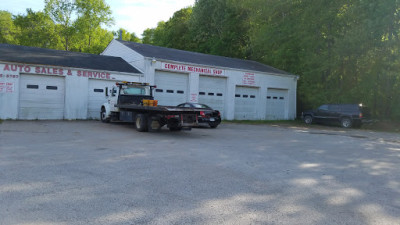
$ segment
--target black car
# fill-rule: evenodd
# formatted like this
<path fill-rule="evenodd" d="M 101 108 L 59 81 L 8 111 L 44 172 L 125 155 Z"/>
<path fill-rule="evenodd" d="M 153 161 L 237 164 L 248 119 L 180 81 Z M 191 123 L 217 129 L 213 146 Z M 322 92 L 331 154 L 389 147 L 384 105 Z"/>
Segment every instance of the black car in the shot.
<path fill-rule="evenodd" d="M 310 124 L 314 122 L 321 123 L 339 123 L 342 127 L 346 128 L 353 127 L 359 127 L 364 122 L 368 122 L 367 118 L 369 117 L 369 110 L 361 104 L 326 104 L 322 105 L 316 109 L 303 112 L 302 114 L 302 118 L 306 124 Z"/>
<path fill-rule="evenodd" d="M 203 109 L 205 110 L 200 112 L 200 117 L 198 118 L 198 122 L 201 124 L 207 124 L 212 128 L 216 128 L 221 122 L 221 116 L 219 111 L 218 110 L 214 110 L 210 107 L 204 104 L 194 103 L 184 103 L 180 104 L 176 107 L 190 108 Z"/>

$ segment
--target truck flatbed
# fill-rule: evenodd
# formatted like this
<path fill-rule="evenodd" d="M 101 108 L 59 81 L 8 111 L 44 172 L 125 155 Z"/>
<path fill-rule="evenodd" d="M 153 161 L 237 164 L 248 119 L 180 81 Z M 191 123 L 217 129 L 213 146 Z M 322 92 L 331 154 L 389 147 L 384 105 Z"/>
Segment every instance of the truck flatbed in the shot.
<path fill-rule="evenodd" d="M 134 110 L 138 112 L 145 112 L 150 113 L 152 112 L 160 114 L 171 115 L 175 115 L 184 113 L 185 114 L 199 114 L 200 111 L 205 111 L 203 110 L 196 109 L 190 108 L 185 108 L 173 106 L 161 106 L 163 105 L 155 106 L 145 106 L 134 104 L 118 104 L 114 105 L 120 109 L 125 109 Z"/>

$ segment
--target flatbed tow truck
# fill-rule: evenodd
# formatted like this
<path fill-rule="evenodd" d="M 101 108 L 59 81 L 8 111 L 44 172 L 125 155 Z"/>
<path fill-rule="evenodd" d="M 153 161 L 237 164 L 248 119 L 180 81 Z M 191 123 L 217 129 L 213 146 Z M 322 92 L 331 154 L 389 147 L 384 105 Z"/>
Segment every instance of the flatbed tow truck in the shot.
<path fill-rule="evenodd" d="M 153 89 L 157 87 L 147 84 L 149 83 L 127 82 L 117 82 L 115 87 L 110 90 L 106 89 L 107 102 L 102 105 L 100 116 L 102 122 L 120 121 L 125 122 L 134 123 L 137 131 L 142 132 L 160 130 L 165 124 L 172 131 L 178 131 L 184 129 L 189 130 L 193 127 L 198 125 L 198 118 L 204 110 L 177 107 L 175 106 L 164 106 L 158 105 L 158 101 L 153 98 Z"/>

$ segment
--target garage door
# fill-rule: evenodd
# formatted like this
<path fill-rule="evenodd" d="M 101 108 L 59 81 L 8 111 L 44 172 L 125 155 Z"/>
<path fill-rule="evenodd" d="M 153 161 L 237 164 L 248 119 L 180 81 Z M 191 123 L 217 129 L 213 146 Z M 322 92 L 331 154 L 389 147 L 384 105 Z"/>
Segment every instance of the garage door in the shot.
<path fill-rule="evenodd" d="M 158 100 L 158 105 L 164 105 L 175 106 L 182 103 L 187 102 L 188 90 L 188 75 L 186 74 L 174 73 L 168 72 L 156 71 L 155 76 L 155 84 L 157 87 L 154 92 L 155 99 Z"/>
<path fill-rule="evenodd" d="M 282 120 L 287 119 L 287 112 L 286 107 L 288 106 L 287 102 L 288 90 L 286 89 L 275 89 L 269 88 L 267 92 L 266 107 L 266 119 L 269 120 Z"/>
<path fill-rule="evenodd" d="M 240 87 L 236 86 L 235 97 L 235 110 L 234 119 L 239 120 L 253 120 L 257 119 L 256 111 L 257 105 L 258 92 L 258 88 Z"/>
<path fill-rule="evenodd" d="M 89 79 L 88 98 L 88 113 L 87 118 L 90 119 L 99 119 L 100 117 L 100 113 L 101 105 L 105 103 L 106 102 L 105 89 L 107 86 L 111 91 L 112 86 L 115 86 L 115 81 L 99 80 L 93 79 Z"/>
<path fill-rule="evenodd" d="M 20 75 L 20 88 L 19 107 L 19 111 L 18 118 L 21 119 L 33 120 L 36 119 L 64 119 L 64 106 L 65 84 L 65 77 L 49 76 L 27 75 Z"/>
<path fill-rule="evenodd" d="M 222 78 L 205 76 L 200 76 L 199 81 L 199 93 L 198 102 L 201 103 L 205 104 L 211 107 L 212 108 L 220 111 L 222 118 L 224 114 L 224 102 L 226 90 L 226 78 Z"/>

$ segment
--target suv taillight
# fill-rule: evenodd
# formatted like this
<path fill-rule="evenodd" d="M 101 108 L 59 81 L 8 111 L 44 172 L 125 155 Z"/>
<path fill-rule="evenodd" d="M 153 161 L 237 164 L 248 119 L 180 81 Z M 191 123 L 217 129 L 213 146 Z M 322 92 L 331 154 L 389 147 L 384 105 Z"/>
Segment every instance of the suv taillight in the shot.
<path fill-rule="evenodd" d="M 202 117 L 206 117 L 205 113 L 203 112 L 205 111 L 200 111 L 200 116 Z"/>

